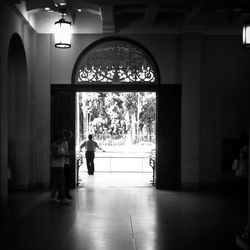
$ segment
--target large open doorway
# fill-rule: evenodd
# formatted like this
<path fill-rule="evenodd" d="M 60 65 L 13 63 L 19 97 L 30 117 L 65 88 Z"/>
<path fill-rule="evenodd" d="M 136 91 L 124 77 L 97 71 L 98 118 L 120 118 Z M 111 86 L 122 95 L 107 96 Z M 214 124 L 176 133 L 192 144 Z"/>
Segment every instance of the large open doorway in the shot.
<path fill-rule="evenodd" d="M 170 85 L 142 84 L 138 85 L 124 84 L 120 85 L 116 84 L 106 84 L 104 85 L 96 84 L 72 85 L 56 84 L 51 86 L 51 135 L 57 131 L 61 131 L 66 128 L 71 129 L 74 135 L 76 126 L 75 122 L 76 98 L 76 92 L 155 92 L 157 97 L 157 101 L 156 105 L 157 109 L 156 114 L 156 139 L 157 145 L 155 157 L 155 187 L 159 189 L 178 189 L 180 186 L 180 125 L 181 103 L 181 85 Z M 74 169 L 72 177 L 72 187 L 77 187 L 77 168 L 78 158 L 73 163 L 72 168 Z M 75 139 L 71 144 L 74 151 L 75 148 Z"/>
<path fill-rule="evenodd" d="M 167 189 L 175 189 L 180 187 L 180 130 L 181 86 L 177 84 L 169 84 L 161 83 L 159 70 L 156 62 L 150 52 L 140 44 L 133 40 L 116 37 L 108 37 L 99 40 L 91 44 L 80 53 L 75 63 L 72 73 L 71 85 L 62 85 L 52 86 L 52 95 L 51 118 L 52 132 L 68 128 L 77 133 L 75 121 L 75 111 L 80 108 L 76 104 L 76 92 L 93 93 L 101 92 L 104 93 L 128 93 L 153 92 L 157 95 L 156 102 L 156 115 L 155 138 L 157 145 L 154 156 L 154 164 L 155 184 L 156 188 Z M 77 183 L 77 166 L 81 165 L 83 160 L 79 154 L 74 162 L 75 171 L 72 177 L 72 187 Z M 77 146 L 80 142 L 74 140 L 71 144 L 77 155 Z M 126 171 L 131 164 L 126 164 Z M 115 163 L 116 168 L 122 164 Z M 136 165 L 141 167 L 141 164 Z M 130 167 L 134 170 L 137 169 Z"/>
<path fill-rule="evenodd" d="M 95 154 L 95 172 L 97 175 L 95 182 L 101 185 L 145 186 L 154 185 L 154 175 L 153 171 L 155 163 L 156 141 L 156 92 L 77 92 L 76 97 L 75 138 L 76 154 L 78 161 L 78 173 L 79 183 L 88 181 L 85 155 L 85 151 L 80 150 L 82 143 L 88 139 L 88 135 L 92 134 L 98 143 L 106 151 L 104 152 L 97 150 Z"/>

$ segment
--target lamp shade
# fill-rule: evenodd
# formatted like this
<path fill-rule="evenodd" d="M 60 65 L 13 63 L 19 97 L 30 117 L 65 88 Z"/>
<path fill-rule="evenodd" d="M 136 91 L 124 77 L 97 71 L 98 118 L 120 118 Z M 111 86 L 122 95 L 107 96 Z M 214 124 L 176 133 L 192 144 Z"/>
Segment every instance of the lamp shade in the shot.
<path fill-rule="evenodd" d="M 60 48 L 70 48 L 71 46 L 71 22 L 67 21 L 63 18 L 56 22 L 55 23 L 55 47 Z"/>
<path fill-rule="evenodd" d="M 242 39 L 243 47 L 250 47 L 250 22 L 248 22 L 244 24 L 242 30 Z"/>

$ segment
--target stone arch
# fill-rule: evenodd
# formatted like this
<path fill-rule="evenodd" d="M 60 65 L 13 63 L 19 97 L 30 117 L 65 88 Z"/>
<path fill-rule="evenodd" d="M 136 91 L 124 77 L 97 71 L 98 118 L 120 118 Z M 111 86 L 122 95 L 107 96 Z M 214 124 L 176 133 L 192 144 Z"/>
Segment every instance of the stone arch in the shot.
<path fill-rule="evenodd" d="M 8 52 L 8 69 L 7 73 L 8 81 L 8 155 L 9 187 L 13 189 L 27 188 L 29 181 L 29 144 L 28 135 L 29 131 L 28 124 L 28 84 L 27 61 L 24 46 L 21 37 L 16 33 L 11 36 Z"/>

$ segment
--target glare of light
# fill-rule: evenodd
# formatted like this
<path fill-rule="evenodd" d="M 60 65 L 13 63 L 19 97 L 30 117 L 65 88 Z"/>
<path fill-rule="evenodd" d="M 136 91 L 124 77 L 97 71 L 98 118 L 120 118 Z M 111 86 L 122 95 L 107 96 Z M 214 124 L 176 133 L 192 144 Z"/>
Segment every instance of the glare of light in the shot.
<path fill-rule="evenodd" d="M 63 18 L 56 22 L 55 23 L 55 47 L 60 48 L 70 48 L 71 46 L 71 22 L 67 21 Z"/>
<path fill-rule="evenodd" d="M 250 47 L 250 22 L 247 23 L 246 22 L 243 26 L 242 31 L 242 39 L 243 47 L 248 47 L 246 48 Z"/>

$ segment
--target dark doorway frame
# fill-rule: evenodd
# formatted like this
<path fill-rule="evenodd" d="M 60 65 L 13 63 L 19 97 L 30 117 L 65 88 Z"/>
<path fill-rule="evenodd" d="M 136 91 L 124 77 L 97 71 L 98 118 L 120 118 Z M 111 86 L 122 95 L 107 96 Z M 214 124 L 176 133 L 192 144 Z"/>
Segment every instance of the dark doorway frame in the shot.
<path fill-rule="evenodd" d="M 51 135 L 57 128 L 62 129 L 65 124 L 75 133 L 75 119 L 72 121 L 64 123 L 62 120 L 58 119 L 58 113 L 62 114 L 62 107 L 57 102 L 58 97 L 62 92 L 64 97 L 62 99 L 65 101 L 66 116 L 70 119 L 75 116 L 75 93 L 78 92 L 156 92 L 157 117 L 156 132 L 156 140 L 157 144 L 156 155 L 155 180 L 155 187 L 158 189 L 172 190 L 179 189 L 181 185 L 180 156 L 180 134 L 181 112 L 181 84 L 66 84 L 51 84 Z M 72 186 L 76 186 L 76 174 L 74 174 L 72 182 Z"/>

